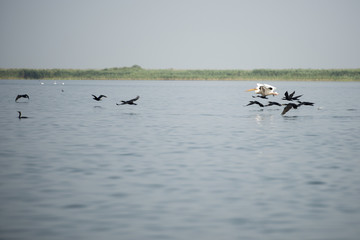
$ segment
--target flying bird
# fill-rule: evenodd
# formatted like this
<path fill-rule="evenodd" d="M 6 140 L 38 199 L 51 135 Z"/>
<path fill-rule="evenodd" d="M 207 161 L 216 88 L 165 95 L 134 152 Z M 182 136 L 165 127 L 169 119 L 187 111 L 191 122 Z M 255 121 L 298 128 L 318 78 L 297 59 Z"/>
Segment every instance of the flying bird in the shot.
<path fill-rule="evenodd" d="M 297 100 L 299 100 L 297 99 L 303 95 L 299 95 L 294 97 L 295 91 L 293 92 L 289 95 L 287 91 L 286 91 L 283 98 L 281 99 L 284 100 L 290 101 Z"/>
<path fill-rule="evenodd" d="M 100 95 L 99 97 L 97 97 L 94 95 L 92 95 L 94 100 L 99 101 L 100 101 L 102 97 L 108 98 L 104 95 Z"/>
<path fill-rule="evenodd" d="M 22 115 L 21 111 L 18 111 L 19 116 L 17 117 L 20 119 L 24 119 L 29 117 L 23 116 Z"/>
<path fill-rule="evenodd" d="M 303 105 L 312 106 L 315 104 L 311 102 L 304 102 L 298 101 L 299 104 L 297 105 L 299 106 Z"/>
<path fill-rule="evenodd" d="M 269 101 L 267 105 L 265 106 L 271 106 L 274 105 L 281 106 L 283 105 L 277 102 Z"/>
<path fill-rule="evenodd" d="M 250 103 L 245 106 L 247 106 L 255 104 L 260 105 L 258 106 L 263 107 L 265 106 L 261 103 L 257 101 L 250 101 Z"/>
<path fill-rule="evenodd" d="M 123 103 L 120 104 L 116 103 L 116 105 L 123 105 L 127 104 L 132 105 L 137 105 L 137 104 L 133 102 L 137 101 L 140 97 L 138 96 L 135 98 L 130 100 L 124 101 L 120 101 Z"/>
<path fill-rule="evenodd" d="M 283 115 L 287 113 L 288 111 L 292 109 L 292 108 L 297 109 L 298 106 L 300 106 L 294 103 L 289 103 L 287 104 L 282 104 L 286 106 L 285 107 L 282 112 L 281 115 Z"/>
<path fill-rule="evenodd" d="M 272 95 L 274 96 L 279 94 L 276 92 L 275 91 L 276 87 L 272 86 L 268 84 L 265 84 L 257 83 L 257 87 L 252 89 L 247 90 L 248 92 L 251 91 L 255 91 L 256 94 L 260 94 L 262 98 L 266 98 L 266 96 Z"/>
<path fill-rule="evenodd" d="M 22 94 L 24 95 L 17 95 L 16 99 L 14 100 L 16 101 L 21 98 L 25 98 L 29 99 L 29 96 L 26 94 Z"/>

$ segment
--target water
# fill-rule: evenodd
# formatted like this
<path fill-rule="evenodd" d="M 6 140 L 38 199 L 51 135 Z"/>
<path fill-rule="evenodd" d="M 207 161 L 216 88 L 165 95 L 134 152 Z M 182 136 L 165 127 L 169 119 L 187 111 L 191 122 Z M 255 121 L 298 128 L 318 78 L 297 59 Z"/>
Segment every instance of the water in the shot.
<path fill-rule="evenodd" d="M 302 82 L 266 82 L 277 87 L 281 96 L 286 90 L 304 95 L 301 100 L 315 102 L 315 107 L 303 106 L 282 116 L 280 107 L 270 107 L 262 110 L 257 106 L 244 107 L 253 97 L 245 90 L 254 87 L 257 82 L 207 81 L 56 81 L 46 81 L 41 86 L 40 81 L 0 80 L 0 239 L 124 239 L 128 240 L 147 239 L 302 239 L 343 239 L 354 240 L 360 237 L 360 208 L 360 116 L 359 99 L 360 83 Z M 121 100 L 128 100 L 140 94 L 137 106 L 116 106 Z M 24 99 L 14 102 L 16 94 L 29 94 L 30 100 Z M 91 94 L 109 96 L 100 102 L 92 100 Z M 28 119 L 17 119 L 17 111 L 21 111 Z M 268 99 L 282 102 L 278 96 Z"/>

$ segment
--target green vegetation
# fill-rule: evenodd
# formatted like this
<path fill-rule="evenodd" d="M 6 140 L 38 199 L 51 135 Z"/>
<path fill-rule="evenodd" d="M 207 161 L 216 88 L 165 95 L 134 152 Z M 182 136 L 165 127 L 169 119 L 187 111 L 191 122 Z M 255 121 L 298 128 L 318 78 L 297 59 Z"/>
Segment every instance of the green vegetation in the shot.
<path fill-rule="evenodd" d="M 164 69 L 144 69 L 137 65 L 131 67 L 113 68 L 109 68 L 98 70 L 90 69 L 86 70 L 74 69 L 0 69 L 0 79 L 72 79 L 107 80 L 290 80 L 313 81 L 360 81 L 360 69 L 284 69 L 278 70 L 266 69 L 244 70 L 186 70 Z"/>

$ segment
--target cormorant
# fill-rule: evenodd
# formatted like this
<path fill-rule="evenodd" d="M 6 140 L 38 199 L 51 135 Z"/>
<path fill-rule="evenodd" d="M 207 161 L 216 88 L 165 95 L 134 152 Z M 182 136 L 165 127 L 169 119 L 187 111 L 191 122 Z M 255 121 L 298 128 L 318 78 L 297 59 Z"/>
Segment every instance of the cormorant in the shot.
<path fill-rule="evenodd" d="M 120 104 L 116 103 L 116 105 L 122 105 L 126 104 L 133 105 L 138 105 L 135 103 L 133 103 L 139 99 L 139 96 L 136 97 L 136 98 L 126 101 L 120 101 L 123 103 Z"/>
<path fill-rule="evenodd" d="M 304 102 L 298 101 L 299 104 L 297 105 L 299 106 L 303 105 L 312 106 L 315 104 L 311 102 Z"/>
<path fill-rule="evenodd" d="M 287 104 L 282 104 L 286 106 L 285 107 L 282 112 L 281 115 L 283 115 L 288 112 L 291 108 L 297 109 L 298 106 L 300 106 L 294 103 L 289 103 Z"/>
<path fill-rule="evenodd" d="M 257 101 L 250 101 L 250 103 L 245 106 L 247 106 L 255 104 L 257 104 L 261 107 L 263 107 L 265 106 L 261 103 Z"/>
<path fill-rule="evenodd" d="M 21 119 L 27 118 L 29 117 L 23 116 L 22 117 L 21 111 L 18 111 L 19 115 L 18 118 Z"/>
<path fill-rule="evenodd" d="M 99 97 L 97 97 L 94 95 L 92 95 L 94 100 L 99 101 L 100 101 L 102 97 L 108 98 L 104 95 L 100 95 Z"/>
<path fill-rule="evenodd" d="M 265 106 L 271 106 L 274 105 L 281 106 L 283 105 L 277 102 L 269 101 L 267 105 Z"/>
<path fill-rule="evenodd" d="M 16 101 L 20 98 L 25 98 L 29 99 L 29 96 L 26 94 L 22 94 L 24 95 L 17 95 L 16 99 L 14 100 Z"/>
<path fill-rule="evenodd" d="M 283 98 L 281 99 L 284 100 L 290 101 L 297 100 L 299 100 L 297 99 L 303 95 L 299 95 L 294 97 L 295 91 L 289 95 L 287 91 L 286 91 Z"/>

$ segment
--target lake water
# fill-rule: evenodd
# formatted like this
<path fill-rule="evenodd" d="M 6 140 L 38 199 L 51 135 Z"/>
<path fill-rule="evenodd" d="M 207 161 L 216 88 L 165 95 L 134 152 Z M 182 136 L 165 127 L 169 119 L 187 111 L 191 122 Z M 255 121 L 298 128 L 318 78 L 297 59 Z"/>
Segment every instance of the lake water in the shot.
<path fill-rule="evenodd" d="M 273 106 L 262 109 L 258 106 L 245 106 L 252 99 L 252 94 L 244 90 L 255 87 L 257 82 L 243 81 L 84 81 L 52 81 L 18 80 L 0 80 L 0 239 L 44 239 L 48 240 L 79 239 L 129 240 L 190 239 L 303 240 L 358 240 L 360 235 L 360 112 L 359 101 L 360 83 L 267 81 L 266 83 L 276 86 L 280 96 L 269 97 L 270 101 L 284 102 L 280 99 L 286 91 L 303 94 L 300 100 L 314 102 L 314 106 L 302 106 L 281 116 L 282 107 Z M 133 98 L 140 95 L 137 106 L 117 105 L 120 101 Z M 93 100 L 91 94 L 108 96 L 99 102 Z M 30 98 L 14 101 L 17 94 L 29 94 Z M 19 110 L 29 119 L 17 119 Z"/>

